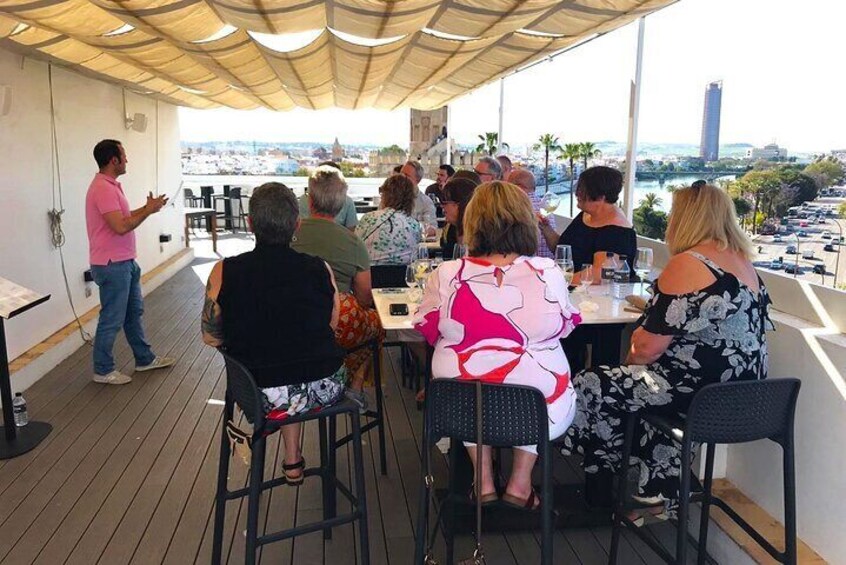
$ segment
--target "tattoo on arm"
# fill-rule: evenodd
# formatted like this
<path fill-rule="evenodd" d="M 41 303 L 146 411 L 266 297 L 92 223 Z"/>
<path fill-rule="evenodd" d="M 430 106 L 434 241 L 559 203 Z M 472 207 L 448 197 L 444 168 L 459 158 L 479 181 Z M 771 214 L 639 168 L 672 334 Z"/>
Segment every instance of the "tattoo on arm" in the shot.
<path fill-rule="evenodd" d="M 223 336 L 222 313 L 218 303 L 206 293 L 202 314 L 201 324 L 204 340 L 207 343 L 216 347 L 223 344 Z"/>

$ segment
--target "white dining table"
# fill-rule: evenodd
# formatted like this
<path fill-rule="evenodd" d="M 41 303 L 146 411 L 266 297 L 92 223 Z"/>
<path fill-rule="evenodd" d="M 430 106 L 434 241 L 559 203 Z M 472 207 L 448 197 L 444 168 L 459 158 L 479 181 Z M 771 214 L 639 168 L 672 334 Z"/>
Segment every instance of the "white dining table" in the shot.
<path fill-rule="evenodd" d="M 590 288 L 587 295 L 579 288 L 569 294 L 573 304 L 581 310 L 582 324 L 589 325 L 612 324 L 628 324 L 636 322 L 641 317 L 641 312 L 637 311 L 625 300 L 616 299 L 610 296 L 606 292 L 607 287 L 596 285 Z M 418 305 L 410 299 L 411 288 L 384 288 L 373 290 L 374 303 L 384 330 L 406 330 L 413 329 L 412 321 Z M 636 295 L 645 298 L 649 297 L 647 291 L 648 285 L 641 283 L 624 284 L 624 295 Z M 407 304 L 410 314 L 402 316 L 390 315 L 390 304 Z M 596 308 L 589 307 L 579 308 L 584 301 L 596 304 Z"/>

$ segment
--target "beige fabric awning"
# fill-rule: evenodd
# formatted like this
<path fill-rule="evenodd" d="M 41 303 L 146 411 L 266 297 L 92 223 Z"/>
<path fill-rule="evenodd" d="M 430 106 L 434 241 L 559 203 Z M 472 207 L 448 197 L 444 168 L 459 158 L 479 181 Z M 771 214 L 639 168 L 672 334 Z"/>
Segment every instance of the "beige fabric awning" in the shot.
<path fill-rule="evenodd" d="M 388 110 L 404 107 L 432 109 L 537 60 L 614 29 L 676 1 L 667 0 L 0 0 L 0 46 L 61 64 L 182 105 L 198 108 L 225 106 L 238 109 L 264 107 L 275 110 L 338 107 L 355 109 L 371 107 Z"/>

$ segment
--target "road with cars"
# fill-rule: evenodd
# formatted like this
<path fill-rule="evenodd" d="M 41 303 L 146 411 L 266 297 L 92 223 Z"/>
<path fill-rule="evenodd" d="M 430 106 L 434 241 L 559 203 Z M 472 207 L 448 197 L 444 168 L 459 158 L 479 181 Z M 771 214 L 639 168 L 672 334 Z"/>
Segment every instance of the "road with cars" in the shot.
<path fill-rule="evenodd" d="M 829 286 L 833 285 L 835 272 L 838 267 L 837 257 L 846 247 L 846 243 L 839 242 L 841 231 L 846 237 L 846 220 L 836 218 L 837 208 L 846 198 L 820 197 L 812 202 L 806 203 L 799 213 L 806 218 L 789 217 L 786 224 L 782 223 L 776 235 L 758 235 L 753 238 L 755 257 L 754 262 L 756 267 L 770 269 Z M 842 286 L 846 281 L 846 257 L 840 261 L 837 283 Z"/>

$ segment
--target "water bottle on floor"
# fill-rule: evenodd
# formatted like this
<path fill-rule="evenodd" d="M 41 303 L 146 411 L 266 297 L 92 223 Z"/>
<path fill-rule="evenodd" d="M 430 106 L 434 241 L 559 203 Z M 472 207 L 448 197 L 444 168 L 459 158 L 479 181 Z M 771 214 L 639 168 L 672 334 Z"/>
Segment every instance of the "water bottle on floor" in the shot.
<path fill-rule="evenodd" d="M 13 412 L 15 424 L 18 427 L 22 427 L 28 425 L 28 418 L 27 405 L 22 393 L 16 393 L 16 394 L 13 400 Z"/>
<path fill-rule="evenodd" d="M 606 252 L 606 257 L 602 264 L 600 273 L 601 277 L 602 295 L 609 295 L 612 281 L 613 281 L 614 275 L 617 269 L 617 263 L 615 260 L 613 252 Z"/>
<path fill-rule="evenodd" d="M 626 294 L 627 285 L 630 279 L 630 270 L 625 255 L 621 255 L 620 260 L 614 274 L 612 285 L 612 294 L 613 298 L 621 300 L 625 298 Z"/>

